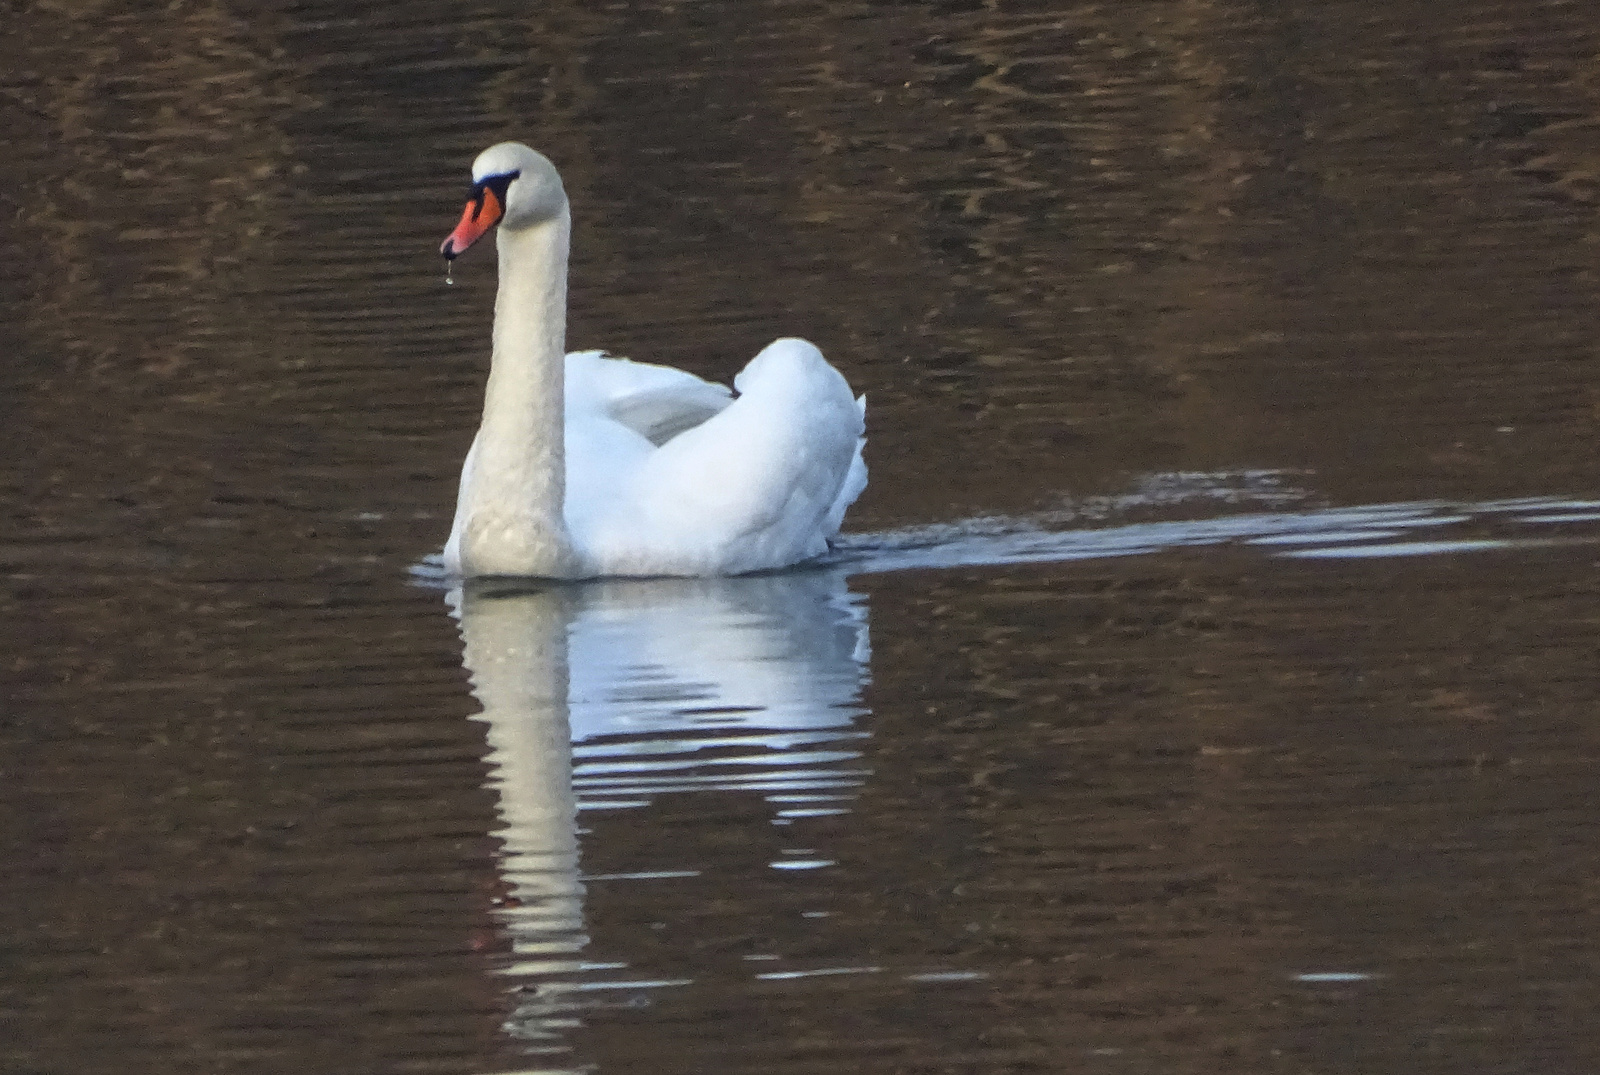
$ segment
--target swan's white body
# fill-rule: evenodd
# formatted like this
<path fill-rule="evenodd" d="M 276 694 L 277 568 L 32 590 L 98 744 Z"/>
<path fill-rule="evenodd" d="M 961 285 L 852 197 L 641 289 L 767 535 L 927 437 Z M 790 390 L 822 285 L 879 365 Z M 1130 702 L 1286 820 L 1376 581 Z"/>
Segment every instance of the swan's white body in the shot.
<path fill-rule="evenodd" d="M 462 576 L 509 575 L 573 578 L 604 576 L 729 575 L 787 566 L 823 554 L 868 478 L 862 458 L 864 404 L 813 344 L 782 338 L 761 351 L 734 380 L 737 393 L 676 369 L 604 357 L 599 351 L 564 354 L 566 275 L 570 217 L 558 174 L 545 158 L 515 142 L 487 149 L 474 164 L 475 197 L 444 251 L 452 257 L 487 229 L 477 211 L 505 206 L 497 241 L 500 278 L 483 421 L 463 467 L 454 525 L 443 555 L 445 570 Z"/>

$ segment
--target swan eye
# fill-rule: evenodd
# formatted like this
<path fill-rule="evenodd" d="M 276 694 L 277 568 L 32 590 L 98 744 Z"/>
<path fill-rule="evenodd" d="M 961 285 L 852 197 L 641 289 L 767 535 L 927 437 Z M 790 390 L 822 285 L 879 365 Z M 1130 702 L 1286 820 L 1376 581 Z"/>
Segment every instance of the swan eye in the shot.
<path fill-rule="evenodd" d="M 476 221 L 488 199 L 487 194 L 494 194 L 495 215 L 497 219 L 506 206 L 507 191 L 511 182 L 520 176 L 520 170 L 486 177 L 474 184 L 470 199 L 475 206 L 472 219 Z"/>

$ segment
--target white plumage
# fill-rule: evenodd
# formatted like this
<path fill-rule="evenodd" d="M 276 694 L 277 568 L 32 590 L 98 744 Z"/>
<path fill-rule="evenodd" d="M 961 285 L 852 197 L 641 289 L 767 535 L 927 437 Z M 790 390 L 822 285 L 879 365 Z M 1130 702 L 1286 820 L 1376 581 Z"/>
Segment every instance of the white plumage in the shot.
<path fill-rule="evenodd" d="M 680 370 L 585 352 L 564 355 L 566 268 L 571 219 L 558 174 L 545 158 L 518 143 L 502 143 L 481 154 L 473 166 L 474 198 L 443 250 L 452 259 L 496 223 L 500 276 L 495 315 L 494 352 L 481 427 L 464 464 L 455 521 L 443 556 L 451 574 L 565 577 L 738 574 L 787 566 L 825 553 L 847 510 L 865 486 L 864 399 L 855 398 L 843 376 L 806 340 L 783 338 L 764 348 L 735 379 L 737 394 Z"/>

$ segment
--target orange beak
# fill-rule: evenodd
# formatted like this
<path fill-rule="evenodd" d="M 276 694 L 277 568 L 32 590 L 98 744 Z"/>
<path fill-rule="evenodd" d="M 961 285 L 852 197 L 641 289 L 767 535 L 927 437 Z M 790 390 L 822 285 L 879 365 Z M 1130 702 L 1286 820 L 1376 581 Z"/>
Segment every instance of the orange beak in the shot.
<path fill-rule="evenodd" d="M 500 197 L 489 186 L 480 186 L 466 205 L 459 223 L 442 244 L 440 253 L 448 260 L 452 260 L 464 252 L 494 226 L 502 217 L 504 210 Z"/>

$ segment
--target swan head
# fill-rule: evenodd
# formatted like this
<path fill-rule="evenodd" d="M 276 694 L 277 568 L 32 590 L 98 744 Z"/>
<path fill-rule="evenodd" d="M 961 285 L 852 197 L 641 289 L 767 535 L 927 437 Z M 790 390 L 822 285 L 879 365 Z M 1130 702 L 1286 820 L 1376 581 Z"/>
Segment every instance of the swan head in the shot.
<path fill-rule="evenodd" d="M 553 164 L 541 154 L 521 143 L 503 142 L 483 151 L 475 160 L 472 169 L 473 186 L 460 221 L 441 246 L 441 253 L 448 260 L 453 260 L 496 225 L 515 230 L 534 225 L 558 216 L 568 205 L 559 174 Z"/>

